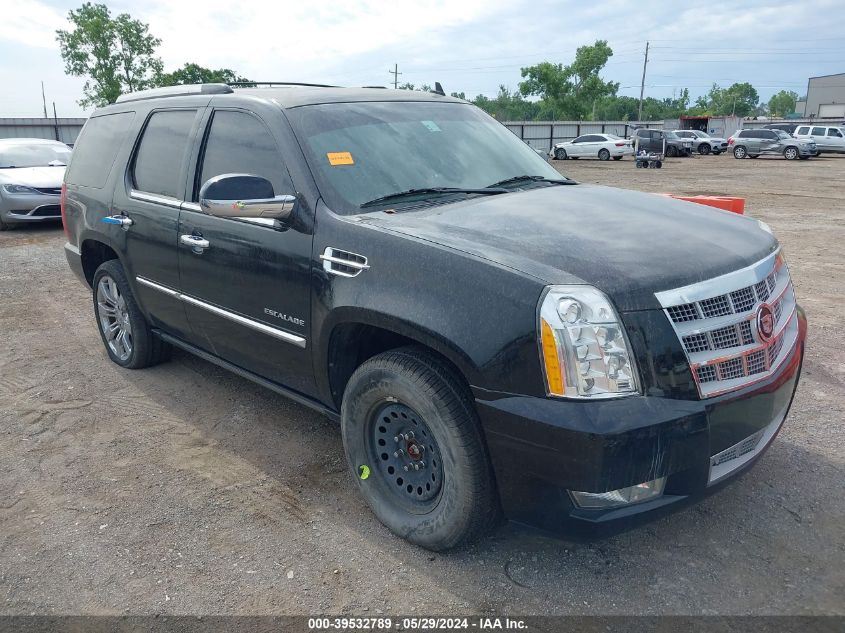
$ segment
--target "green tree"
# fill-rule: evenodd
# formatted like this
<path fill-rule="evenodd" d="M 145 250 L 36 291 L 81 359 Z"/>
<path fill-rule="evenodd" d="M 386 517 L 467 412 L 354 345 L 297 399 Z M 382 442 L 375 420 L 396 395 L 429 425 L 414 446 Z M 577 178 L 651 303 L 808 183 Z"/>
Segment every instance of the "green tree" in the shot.
<path fill-rule="evenodd" d="M 189 84 L 210 83 L 232 83 L 236 82 L 247 83 L 252 82 L 248 78 L 242 77 L 232 70 L 227 68 L 215 69 L 206 68 L 194 63 L 187 63 L 182 67 L 170 73 L 163 73 L 156 80 L 157 85 L 162 86 L 168 86 Z"/>
<path fill-rule="evenodd" d="M 791 91 L 781 90 L 770 98 L 768 104 L 769 111 L 772 116 L 782 117 L 794 112 L 798 98 L 798 93 Z"/>
<path fill-rule="evenodd" d="M 575 60 L 568 66 L 546 62 L 521 69 L 521 75 L 525 80 L 518 86 L 522 95 L 539 95 L 547 107 L 553 109 L 558 118 L 583 119 L 592 114 L 598 106 L 601 99 L 615 95 L 619 87 L 619 83 L 602 80 L 599 74 L 613 53 L 605 40 L 598 40 L 592 45 L 579 47 L 576 51 Z"/>
<path fill-rule="evenodd" d="M 154 54 L 161 41 L 149 33 L 148 24 L 132 19 L 129 14 L 121 13 L 114 18 L 106 5 L 86 2 L 78 9 L 69 11 L 68 19 L 73 29 L 56 31 L 62 59 L 65 63 L 65 70 L 69 75 L 87 77 L 83 90 L 83 99 L 78 102 L 83 107 L 106 105 L 115 101 L 120 94 L 154 86 L 162 70 L 162 61 Z"/>
<path fill-rule="evenodd" d="M 480 94 L 471 102 L 499 120 L 535 120 L 540 118 L 542 104 L 524 99 L 519 92 L 512 92 L 505 85 L 500 85 L 498 95 L 492 99 Z"/>
<path fill-rule="evenodd" d="M 714 83 L 708 93 L 696 99 L 696 112 L 703 114 L 748 116 L 755 112 L 759 102 L 759 95 L 750 83 L 735 83 L 724 90 Z"/>

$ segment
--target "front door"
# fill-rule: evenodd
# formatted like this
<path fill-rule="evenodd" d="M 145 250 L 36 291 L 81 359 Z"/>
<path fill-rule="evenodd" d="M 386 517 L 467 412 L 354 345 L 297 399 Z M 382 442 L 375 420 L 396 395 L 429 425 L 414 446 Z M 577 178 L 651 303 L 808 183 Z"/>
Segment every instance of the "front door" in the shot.
<path fill-rule="evenodd" d="M 310 351 L 310 266 L 312 234 L 309 222 L 280 224 L 270 221 L 215 217 L 202 213 L 198 204 L 198 192 L 201 184 L 217 175 L 235 173 L 262 176 L 272 182 L 275 195 L 295 194 L 278 142 L 268 126 L 254 114 L 242 110 L 216 109 L 211 113 L 197 158 L 191 203 L 183 205 L 179 223 L 179 263 L 181 287 L 193 335 L 194 344 L 242 368 L 297 391 L 310 395 L 315 392 Z M 297 204 L 291 218 L 307 212 Z"/>

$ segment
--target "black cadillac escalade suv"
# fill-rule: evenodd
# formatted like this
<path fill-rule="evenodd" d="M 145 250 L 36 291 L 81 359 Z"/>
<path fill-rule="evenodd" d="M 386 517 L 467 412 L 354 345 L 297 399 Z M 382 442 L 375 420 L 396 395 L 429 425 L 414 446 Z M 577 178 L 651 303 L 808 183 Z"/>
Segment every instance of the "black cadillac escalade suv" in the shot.
<path fill-rule="evenodd" d="M 446 549 L 479 536 L 501 516 L 545 530 L 590 536 L 608 533 L 700 497 L 747 468 L 773 440 L 785 418 L 799 377 L 806 329 L 778 243 L 766 226 L 754 219 L 653 195 L 580 184 L 567 180 L 493 119 L 463 100 L 420 92 L 302 86 L 241 88 L 205 84 L 133 93 L 92 114 L 81 135 L 66 175 L 62 196 L 67 258 L 74 272 L 92 289 L 95 316 L 108 356 L 124 368 L 142 368 L 165 360 L 175 345 L 338 419 L 348 462 L 362 495 L 380 520 L 398 535 L 427 548 Z"/>

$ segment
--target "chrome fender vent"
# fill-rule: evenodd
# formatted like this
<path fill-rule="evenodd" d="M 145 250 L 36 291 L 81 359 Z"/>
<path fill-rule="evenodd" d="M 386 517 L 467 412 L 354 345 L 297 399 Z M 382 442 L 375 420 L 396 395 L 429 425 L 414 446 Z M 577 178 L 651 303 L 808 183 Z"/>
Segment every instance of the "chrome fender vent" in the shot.
<path fill-rule="evenodd" d="M 332 247 L 327 247 L 320 256 L 325 271 L 331 274 L 349 278 L 358 276 L 363 270 L 369 269 L 366 257 L 358 254 L 353 253 Z"/>

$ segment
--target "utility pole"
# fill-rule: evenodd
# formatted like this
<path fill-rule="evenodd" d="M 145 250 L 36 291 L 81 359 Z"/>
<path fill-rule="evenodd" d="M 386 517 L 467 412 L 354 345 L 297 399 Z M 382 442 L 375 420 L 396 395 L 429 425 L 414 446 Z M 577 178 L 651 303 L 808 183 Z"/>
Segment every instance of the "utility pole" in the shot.
<path fill-rule="evenodd" d="M 646 45 L 642 76 L 641 85 L 638 113 L 638 120 L 642 120 L 643 97 L 644 93 L 644 85 L 646 74 L 646 70 L 648 59 L 649 42 L 647 41 Z"/>
<path fill-rule="evenodd" d="M 398 64 L 395 64 L 394 68 L 393 70 L 389 70 L 388 72 L 394 75 L 394 89 L 398 89 L 398 76 L 403 73 L 398 71 Z"/>
<path fill-rule="evenodd" d="M 48 114 L 46 104 L 45 91 L 44 87 L 44 83 L 45 82 L 41 81 L 42 95 L 43 111 L 45 120 L 47 117 L 48 119 Z"/>
<path fill-rule="evenodd" d="M 55 140 L 60 142 L 60 132 L 58 119 L 57 115 L 55 102 L 52 102 L 53 110 L 54 121 L 55 133 Z"/>

